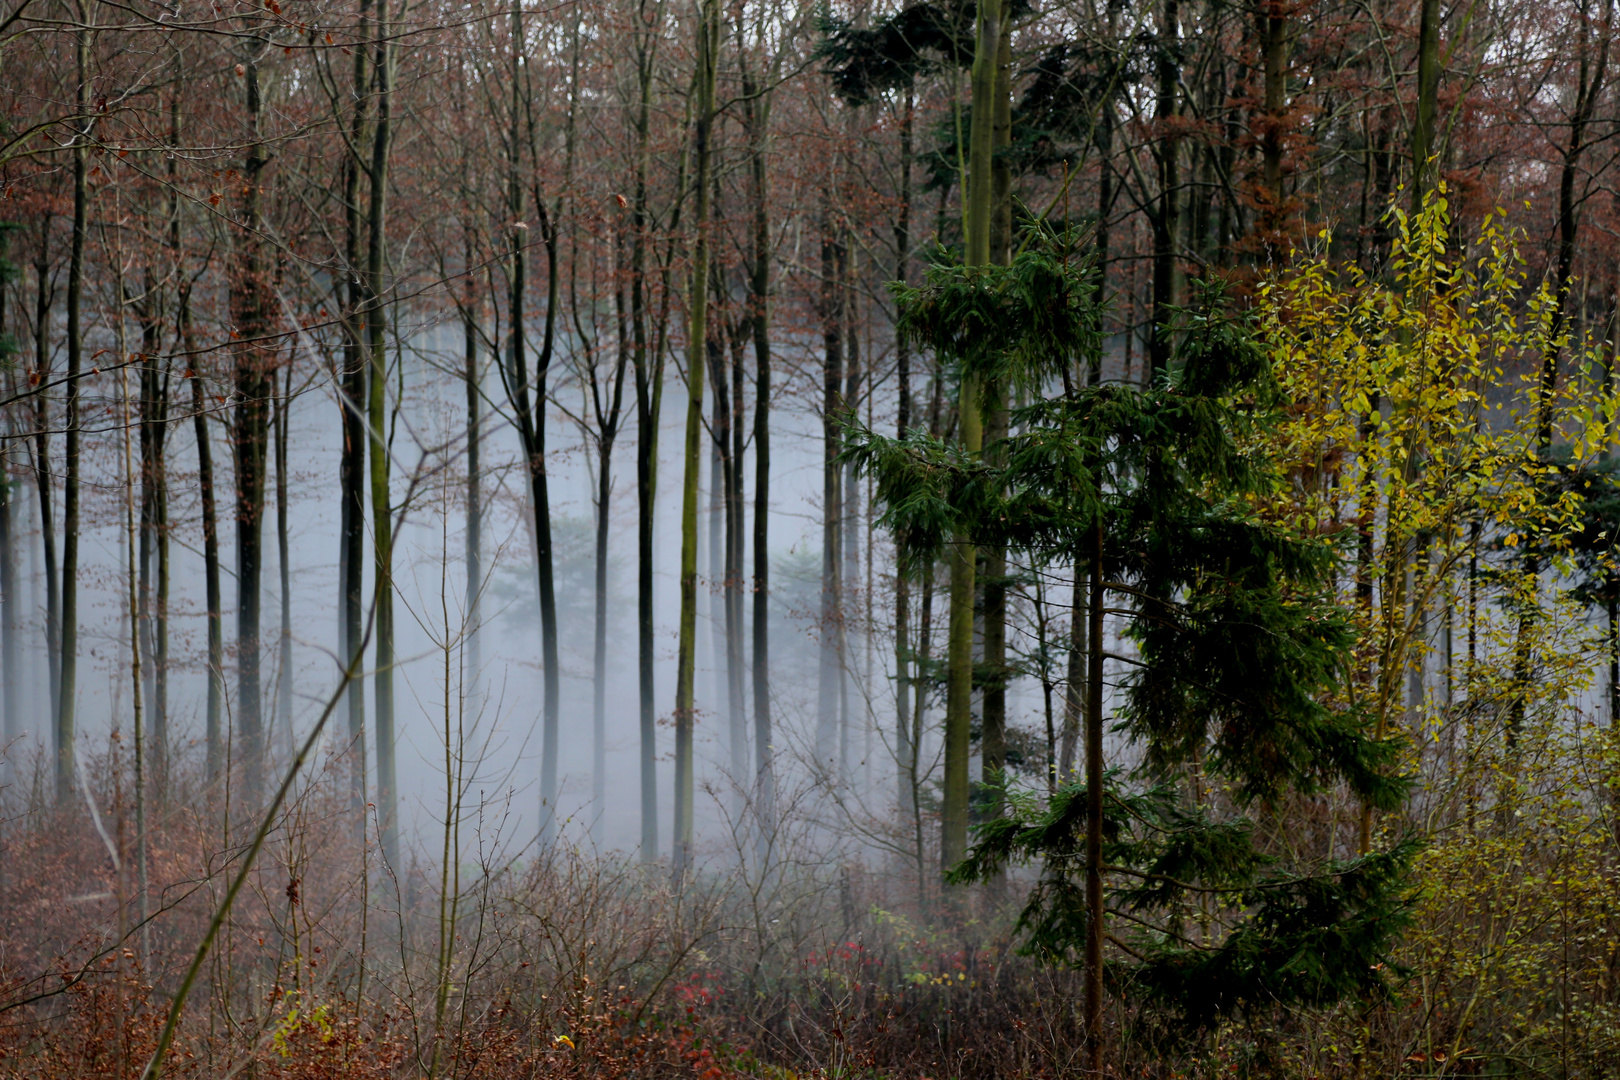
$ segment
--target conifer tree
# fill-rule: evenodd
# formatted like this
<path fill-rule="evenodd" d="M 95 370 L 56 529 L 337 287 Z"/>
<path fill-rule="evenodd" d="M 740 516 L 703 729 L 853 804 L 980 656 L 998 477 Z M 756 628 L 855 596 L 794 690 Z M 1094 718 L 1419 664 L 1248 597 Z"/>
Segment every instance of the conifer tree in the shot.
<path fill-rule="evenodd" d="M 1012 862 L 1040 860 L 1045 868 L 1019 919 L 1026 949 L 1085 970 L 1088 1062 L 1099 1068 L 1105 943 L 1122 945 L 1116 982 L 1198 1024 L 1275 1004 L 1319 1004 L 1378 989 L 1380 967 L 1401 924 L 1400 891 L 1414 842 L 1349 862 L 1288 860 L 1267 848 L 1244 810 L 1340 786 L 1380 808 L 1398 804 L 1405 786 L 1392 776 L 1393 747 L 1365 736 L 1365 717 L 1333 704 L 1355 636 L 1331 589 L 1339 555 L 1329 541 L 1260 519 L 1249 502 L 1275 481 L 1252 436 L 1281 411 L 1268 362 L 1248 319 L 1224 312 L 1219 287 L 1210 287 L 1185 323 L 1170 369 L 1150 388 L 1107 383 L 1071 388 L 1019 411 L 995 455 L 974 455 L 916 432 L 898 441 L 856 431 L 847 452 L 875 478 L 883 519 L 914 559 L 931 557 L 954 535 L 1023 551 L 1033 565 L 1065 565 L 1078 549 L 1092 561 L 1085 778 L 1048 799 L 1011 790 L 1008 815 L 981 823 L 974 846 L 950 874 L 957 883 L 988 879 Z M 1075 250 L 1076 237 L 1036 225 L 1008 268 L 935 264 L 920 289 L 897 285 L 902 331 L 953 361 L 963 382 L 1015 384 L 1040 392 L 1099 350 L 1099 316 L 1089 261 Z M 1135 654 L 1110 675 L 1122 689 L 1111 701 L 1104 692 L 1103 614 L 1120 617 Z M 1136 773 L 1103 760 L 1106 705 L 1113 723 L 1141 752 Z M 1129 911 L 1126 937 L 1114 937 L 1109 912 Z M 1195 938 L 1184 925 L 1195 909 L 1202 912 Z"/>

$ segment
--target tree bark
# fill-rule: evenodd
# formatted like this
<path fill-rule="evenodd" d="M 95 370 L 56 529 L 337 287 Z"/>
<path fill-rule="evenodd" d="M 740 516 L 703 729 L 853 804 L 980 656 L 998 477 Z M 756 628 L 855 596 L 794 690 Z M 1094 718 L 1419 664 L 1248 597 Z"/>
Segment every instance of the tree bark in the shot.
<path fill-rule="evenodd" d="M 240 738 L 241 794 L 244 806 L 256 812 L 263 794 L 264 746 L 260 642 L 265 488 L 270 396 L 274 353 L 265 341 L 270 318 L 260 226 L 262 173 L 268 161 L 258 135 L 262 105 L 256 56 L 250 55 L 244 67 L 248 135 L 242 175 L 242 201 L 239 207 L 240 235 L 233 258 L 229 286 L 229 306 L 239 339 L 233 345 L 232 451 L 236 483 L 236 549 L 238 600 L 237 625 L 238 707 L 235 719 Z"/>
<path fill-rule="evenodd" d="M 1162 0 L 1161 19 L 1157 43 L 1156 154 L 1159 178 L 1158 206 L 1151 216 L 1153 239 L 1153 301 L 1152 332 L 1148 347 L 1150 385 L 1167 371 L 1173 349 L 1171 334 L 1176 300 L 1177 266 L 1176 240 L 1180 230 L 1179 133 L 1174 129 L 1178 118 L 1177 90 L 1180 80 L 1179 0 Z"/>
<path fill-rule="evenodd" d="M 640 858 L 646 863 L 657 859 L 658 849 L 656 664 L 653 557 L 658 429 L 660 419 L 663 364 L 662 348 L 648 356 L 648 177 L 650 150 L 650 112 L 658 31 L 656 14 L 648 11 L 646 0 L 639 5 L 636 41 L 638 92 L 635 126 L 635 183 L 633 204 L 630 294 L 637 423 L 637 641 L 638 657 L 640 801 L 641 805 Z"/>
<path fill-rule="evenodd" d="M 675 719 L 676 724 L 675 799 L 673 830 L 673 857 L 675 880 L 682 881 L 690 868 L 692 859 L 694 800 L 694 689 L 696 633 L 697 501 L 700 460 L 703 375 L 706 364 L 710 242 L 711 180 L 710 141 L 713 121 L 719 29 L 718 0 L 703 0 L 697 30 L 693 154 L 697 203 L 691 266 L 690 322 L 687 347 L 688 393 L 683 484 L 679 638 Z"/>
<path fill-rule="evenodd" d="M 345 265 L 347 281 L 340 288 L 344 295 L 343 346 L 344 366 L 339 386 L 343 441 L 340 463 L 340 526 L 341 656 L 348 665 L 363 642 L 366 516 L 367 366 L 364 325 L 368 304 L 360 253 L 362 230 L 360 183 L 363 170 L 358 150 L 362 144 L 370 98 L 366 90 L 368 49 L 354 48 L 352 82 L 355 104 L 350 124 L 350 145 L 355 149 L 344 164 Z M 368 832 L 364 814 L 368 784 L 368 750 L 366 742 L 365 679 L 355 678 L 348 681 L 345 704 L 348 736 L 352 810 L 362 845 Z M 360 39 L 368 35 L 370 0 L 359 0 Z"/>
<path fill-rule="evenodd" d="M 295 689 L 292 640 L 288 455 L 289 415 L 292 396 L 292 369 L 290 361 L 286 368 L 284 389 L 280 395 L 274 421 L 276 484 L 276 529 L 278 557 L 280 615 L 279 630 L 277 698 L 277 729 L 282 751 L 290 756 L 293 748 L 293 697 Z"/>
<path fill-rule="evenodd" d="M 840 471 L 835 461 L 839 446 L 839 424 L 842 418 L 843 319 L 842 256 L 840 241 L 832 218 L 831 193 L 824 190 L 822 211 L 820 311 L 824 352 L 822 407 L 822 548 L 821 601 L 818 640 L 818 702 L 816 738 L 816 770 L 835 785 L 843 782 L 840 748 L 840 693 L 842 674 L 838 624 L 841 617 L 841 547 L 838 536 L 842 517 Z"/>
<path fill-rule="evenodd" d="M 87 16 L 82 3 L 77 6 L 81 27 L 75 34 L 76 62 L 76 119 L 79 126 L 73 144 L 73 217 L 66 305 L 67 352 L 63 516 L 63 552 L 61 574 L 60 678 L 55 731 L 55 795 L 58 806 L 66 805 L 73 791 L 76 724 L 77 605 L 79 522 L 80 454 L 80 384 L 83 354 L 81 307 L 84 270 L 84 248 L 87 237 L 87 163 L 90 128 L 89 109 Z"/>
<path fill-rule="evenodd" d="M 766 151 L 770 111 L 770 96 L 757 94 L 745 67 L 743 89 L 748 102 L 745 108 L 751 137 L 750 172 L 753 207 L 752 263 L 749 276 L 751 325 L 755 355 L 755 408 L 753 426 L 755 470 L 753 518 L 752 649 L 756 813 L 760 828 L 759 843 L 762 864 L 774 839 L 775 799 L 769 646 L 769 533 L 771 352 L 770 347 L 770 208 Z"/>
<path fill-rule="evenodd" d="M 52 503 L 53 484 L 50 454 L 50 398 L 47 388 L 51 368 L 49 337 L 50 313 L 55 290 L 49 278 L 48 241 L 50 224 L 47 216 L 41 223 L 41 246 L 35 265 L 37 280 L 34 327 L 36 367 L 40 388 L 35 396 L 33 414 L 34 437 L 31 449 L 36 490 L 39 504 L 46 596 L 45 648 L 48 674 L 49 724 L 54 741 L 60 714 L 61 652 L 60 579 L 58 575 L 56 532 Z"/>
<path fill-rule="evenodd" d="M 198 458 L 198 477 L 202 519 L 207 635 L 207 686 L 205 712 L 206 774 L 211 787 L 221 779 L 224 770 L 225 752 L 222 722 L 224 692 L 222 606 L 216 498 L 211 439 L 208 429 L 208 406 L 201 373 L 196 367 L 196 354 L 190 324 L 188 287 L 182 294 L 180 315 L 182 338 L 189 358 L 193 428 Z"/>
<path fill-rule="evenodd" d="M 973 641 L 977 553 L 967 537 L 957 536 L 948 557 L 951 570 L 947 651 L 947 696 L 942 814 L 941 871 L 949 871 L 966 853 L 969 818 L 969 755 L 974 666 Z M 975 58 L 972 71 L 973 119 L 970 136 L 968 228 L 965 263 L 971 267 L 991 264 L 991 222 L 994 209 L 993 153 L 995 104 L 1002 32 L 1002 3 L 987 2 L 978 6 Z M 961 382 L 958 411 L 960 434 L 965 449 L 976 456 L 983 445 L 978 381 L 966 376 Z"/>
<path fill-rule="evenodd" d="M 910 577 L 897 566 L 895 577 L 895 662 L 897 794 L 902 816 L 909 820 L 915 813 L 915 790 L 916 748 L 912 732 L 912 648 L 910 640 Z M 900 198 L 894 233 L 897 281 L 909 284 L 911 237 L 913 142 L 915 116 L 915 87 L 908 82 L 903 100 L 900 133 Z M 897 437 L 904 439 L 910 426 L 912 406 L 910 342 L 901 334 L 896 342 Z"/>
<path fill-rule="evenodd" d="M 1087 928 L 1085 946 L 1084 1001 L 1086 1075 L 1102 1078 L 1103 945 L 1106 931 L 1103 886 L 1102 842 L 1103 836 L 1103 768 L 1104 633 L 1103 524 L 1099 521 L 1093 531 L 1090 558 L 1089 633 L 1086 723 L 1086 894 Z"/>
<path fill-rule="evenodd" d="M 392 567 L 393 533 L 387 429 L 387 322 L 384 311 L 388 174 L 392 135 L 392 53 L 387 2 L 379 3 L 373 26 L 372 65 L 376 96 L 369 169 L 366 284 L 367 295 L 368 395 L 369 472 L 372 515 L 375 667 L 373 682 L 377 778 L 376 803 L 384 863 L 395 872 L 400 872 L 395 712 L 393 686 L 395 655 Z"/>

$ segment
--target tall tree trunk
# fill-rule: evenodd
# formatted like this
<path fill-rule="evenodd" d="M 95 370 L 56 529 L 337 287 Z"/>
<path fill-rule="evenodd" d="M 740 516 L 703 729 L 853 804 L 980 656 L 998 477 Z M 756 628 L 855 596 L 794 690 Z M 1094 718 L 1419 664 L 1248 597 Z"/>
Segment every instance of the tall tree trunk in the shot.
<path fill-rule="evenodd" d="M 15 550 L 16 522 L 12 496 L 10 455 L 14 436 L 0 432 L 0 707 L 4 713 L 4 724 L 0 731 L 7 747 L 12 747 L 23 734 L 23 721 L 20 688 L 22 674 L 20 650 L 19 604 Z M 0 334 L 4 333 L 3 316 L 0 316 Z"/>
<path fill-rule="evenodd" d="M 769 543 L 770 440 L 769 423 L 771 386 L 770 319 L 770 217 L 767 148 L 770 107 L 769 95 L 758 95 L 745 70 L 744 92 L 751 137 L 750 168 L 753 209 L 752 263 L 750 269 L 750 310 L 756 368 L 753 431 L 755 461 L 754 510 L 752 528 L 753 559 L 752 606 L 752 675 L 755 757 L 755 793 L 761 861 L 774 839 L 775 797 L 769 651 Z"/>
<path fill-rule="evenodd" d="M 664 363 L 661 322 L 655 346 L 649 353 L 649 297 L 648 292 L 650 121 L 657 47 L 661 38 L 662 0 L 639 0 L 636 37 L 637 89 L 630 295 L 637 422 L 636 480 L 638 513 L 637 536 L 637 642 L 639 703 L 640 857 L 643 862 L 655 861 L 658 851 L 656 656 L 653 565 L 656 481 Z"/>
<path fill-rule="evenodd" d="M 984 816 L 1001 817 L 1005 801 L 1000 787 L 1006 760 L 1006 671 L 1007 563 L 1005 546 L 996 543 L 984 551 L 983 612 L 983 667 L 985 674 L 982 702 L 981 770 L 986 789 Z M 1003 152 L 1010 146 L 1011 106 L 1011 74 L 1010 29 L 1003 25 L 998 44 L 993 121 L 991 178 L 993 201 L 990 243 L 990 260 L 999 266 L 1010 262 L 1013 238 L 1011 169 Z M 1004 452 L 996 447 L 1008 434 L 1008 411 L 1000 386 L 989 388 L 985 436 L 997 465 L 1004 464 Z"/>
<path fill-rule="evenodd" d="M 1103 764 L 1104 632 L 1103 525 L 1099 520 L 1093 531 L 1089 563 L 1090 569 L 1086 727 L 1086 896 L 1087 928 L 1085 945 L 1084 1004 L 1085 1069 L 1089 1076 L 1102 1077 L 1103 944 L 1106 932 L 1102 874 L 1103 804 Z"/>
<path fill-rule="evenodd" d="M 215 482 L 210 433 L 208 429 L 208 402 L 202 383 L 190 318 L 190 287 L 183 287 L 180 303 L 181 336 L 188 358 L 193 427 L 198 459 L 198 477 L 202 519 L 207 643 L 207 685 L 205 711 L 206 776 L 211 787 L 221 779 L 224 767 L 225 753 L 222 719 L 224 691 L 222 605 Z"/>
<path fill-rule="evenodd" d="M 724 623 L 725 500 L 729 487 L 729 400 L 723 406 L 716 383 L 726 378 L 719 325 L 725 322 L 725 310 L 719 305 L 723 296 L 711 262 L 710 340 L 706 343 L 705 354 L 708 367 L 705 377 L 710 383 L 711 408 L 709 456 L 708 521 L 701 542 L 706 542 L 708 550 L 707 588 L 703 590 L 709 627 L 709 705 L 721 731 L 729 733 L 730 718 L 726 692 L 724 662 L 727 646 Z"/>
<path fill-rule="evenodd" d="M 533 411 L 525 411 L 530 426 L 526 443 L 537 552 L 543 671 L 543 713 L 541 791 L 542 802 L 541 839 L 548 844 L 555 835 L 557 820 L 560 701 L 560 669 L 552 528 L 549 501 L 549 477 L 546 459 L 546 383 L 553 354 L 559 290 L 557 223 L 551 220 L 539 192 L 535 192 L 535 206 L 540 217 L 547 264 L 547 303 L 540 354 L 536 361 Z"/>
<path fill-rule="evenodd" d="M 290 757 L 293 750 L 293 699 L 295 688 L 292 647 L 288 443 L 293 372 L 290 361 L 286 367 L 284 388 L 280 396 L 275 418 L 276 518 L 280 604 L 278 671 L 277 729 L 282 751 Z"/>
<path fill-rule="evenodd" d="M 724 710 L 732 781 L 740 791 L 746 788 L 748 773 L 746 716 L 742 704 L 740 611 L 736 602 L 741 550 L 738 543 L 739 509 L 735 488 L 737 476 L 742 464 L 735 444 L 741 431 L 732 396 L 732 378 L 717 327 L 711 330 L 710 356 L 714 411 L 710 428 L 720 468 L 715 496 L 723 515 L 721 526 L 722 552 L 711 596 L 721 604 L 721 617 L 714 622 L 719 635 L 716 659 L 724 658 Z M 745 343 L 740 330 L 746 325 L 741 319 L 727 344 L 739 352 Z M 724 321 L 724 312 L 717 312 L 718 321 Z M 740 382 L 735 389 L 741 393 Z"/>
<path fill-rule="evenodd" d="M 1275 245 L 1280 238 L 1276 235 L 1283 227 L 1282 214 L 1284 201 L 1283 178 L 1283 129 L 1286 122 L 1286 82 L 1288 63 L 1290 5 L 1284 0 L 1266 0 L 1259 16 L 1264 74 L 1263 129 L 1261 138 L 1262 166 L 1262 181 L 1265 199 L 1262 227 L 1268 243 Z"/>
<path fill-rule="evenodd" d="M 1173 346 L 1171 333 L 1176 299 L 1177 260 L 1176 243 L 1180 229 L 1179 133 L 1175 129 L 1179 113 L 1177 96 L 1180 74 L 1179 0 L 1161 0 L 1161 20 L 1157 45 L 1156 152 L 1159 177 L 1159 194 L 1157 206 L 1151 217 L 1153 236 L 1153 309 L 1149 356 L 1150 384 L 1167 372 Z"/>
<path fill-rule="evenodd" d="M 249 137 L 243 165 L 239 236 L 232 261 L 229 306 L 239 337 L 233 348 L 235 403 L 232 410 L 232 446 L 236 485 L 236 548 L 238 599 L 237 635 L 238 707 L 235 719 L 240 738 L 241 792 L 245 807 L 256 811 L 263 793 L 264 753 L 260 636 L 262 592 L 263 528 L 269 415 L 274 351 L 265 341 L 270 320 L 260 227 L 262 173 L 267 163 L 264 147 L 257 139 L 262 108 L 257 55 L 250 54 L 244 66 Z"/>
<path fill-rule="evenodd" d="M 731 446 L 727 499 L 727 560 L 725 581 L 728 691 L 734 778 L 739 794 L 739 820 L 746 807 L 746 794 L 751 784 L 750 778 L 748 716 L 744 698 L 746 688 L 743 591 L 743 562 L 745 555 L 745 512 L 743 471 L 746 448 L 744 393 L 746 351 L 752 334 L 752 319 L 744 306 L 731 330 L 732 391 Z"/>
<path fill-rule="evenodd" d="M 951 569 L 947 650 L 947 693 L 944 771 L 941 822 L 941 871 L 951 869 L 966 853 L 969 818 L 969 755 L 974 666 L 973 642 L 977 552 L 964 535 L 956 538 L 948 555 Z M 991 236 L 995 197 L 993 169 L 995 104 L 1002 32 L 1002 4 L 992 0 L 978 6 L 976 47 L 972 75 L 973 118 L 970 139 L 966 264 L 973 268 L 991 263 Z M 962 379 L 957 412 L 962 442 L 968 453 L 978 455 L 982 446 L 981 389 L 974 378 Z"/>
<path fill-rule="evenodd" d="M 392 55 L 387 0 L 378 4 L 374 27 L 372 68 L 376 93 L 369 176 L 366 284 L 368 299 L 366 322 L 369 347 L 367 421 L 369 437 L 369 473 L 372 516 L 375 662 L 374 705 L 377 776 L 376 803 L 385 865 L 396 873 L 400 872 L 395 714 L 393 684 L 395 656 L 392 567 L 393 536 L 387 427 L 387 320 L 384 313 L 386 242 L 386 203 L 392 132 Z"/>
<path fill-rule="evenodd" d="M 476 690 L 481 684 L 481 604 L 483 576 L 481 530 L 482 522 L 481 463 L 481 381 L 479 359 L 479 340 L 475 309 L 469 301 L 464 316 L 464 379 L 466 394 L 466 427 L 467 435 L 465 513 L 466 529 L 464 538 L 466 571 L 464 672 L 463 680 L 464 696 L 472 696 L 480 709 L 482 701 Z M 474 689 L 471 695 L 464 688 L 470 682 Z"/>
<path fill-rule="evenodd" d="M 912 732 L 912 647 L 910 639 L 911 576 L 897 565 L 895 577 L 895 661 L 897 793 L 902 816 L 909 819 L 915 813 L 914 796 L 916 749 Z M 895 276 L 898 281 L 909 284 L 911 237 L 913 144 L 915 116 L 915 87 L 909 82 L 905 89 L 900 132 L 900 198 L 894 233 L 896 256 Z M 904 439 L 910 426 L 912 406 L 910 342 L 901 334 L 896 342 L 897 437 Z"/>
<path fill-rule="evenodd" d="M 52 503 L 53 482 L 50 459 L 50 400 L 48 389 L 51 364 L 49 337 L 50 315 L 54 291 L 49 275 L 48 249 L 49 221 L 48 216 L 41 222 L 41 247 L 35 264 L 37 283 L 34 324 L 36 368 L 40 388 L 34 398 L 34 438 L 31 449 L 35 482 L 39 505 L 43 558 L 46 583 L 46 609 L 45 646 L 48 673 L 49 725 L 54 744 L 60 717 L 61 649 L 60 578 L 58 574 L 56 532 Z"/>
<path fill-rule="evenodd" d="M 612 457 L 621 424 L 625 376 L 631 356 L 630 331 L 622 274 L 624 238 L 622 229 L 615 228 L 610 244 L 613 261 L 613 290 L 616 318 L 616 349 L 608 403 L 605 411 L 592 372 L 592 391 L 597 424 L 597 512 L 595 546 L 595 633 L 593 645 L 592 821 L 593 829 L 605 809 L 607 780 L 606 711 L 608 651 L 608 592 L 609 506 L 613 484 Z"/>
<path fill-rule="evenodd" d="M 842 419 L 843 313 L 842 267 L 844 259 L 832 214 L 830 192 L 824 191 L 820 267 L 822 277 L 820 300 L 824 350 L 822 409 L 823 440 L 822 549 L 821 602 L 818 647 L 818 720 L 816 734 L 816 769 L 835 784 L 843 784 L 840 729 L 840 690 L 843 679 L 839 637 L 841 614 L 841 546 L 838 539 L 842 515 L 840 469 L 835 460 L 840 448 L 839 425 Z"/>
<path fill-rule="evenodd" d="M 58 805 L 65 806 L 73 790 L 76 725 L 77 607 L 80 462 L 80 384 L 83 354 L 81 307 L 84 270 L 84 249 L 87 237 L 87 163 L 90 126 L 88 72 L 89 29 L 83 3 L 77 6 L 80 26 L 75 35 L 76 59 L 76 129 L 73 150 L 73 217 L 66 305 L 67 354 L 63 516 L 63 554 L 61 572 L 60 678 L 55 731 L 55 795 Z"/>
<path fill-rule="evenodd" d="M 368 48 L 352 49 L 352 84 L 355 103 L 350 123 L 350 145 L 354 151 L 344 163 L 345 264 L 347 281 L 343 286 L 343 370 L 339 386 L 343 439 L 340 461 L 340 531 L 341 653 L 344 664 L 360 669 L 354 655 L 363 645 L 366 516 L 367 366 L 365 335 L 368 301 L 361 260 L 362 219 L 360 185 L 363 168 L 360 155 L 370 98 L 367 88 Z M 367 802 L 368 764 L 366 737 L 365 679 L 355 678 L 348 681 L 345 703 L 349 749 L 351 808 L 362 845 L 368 832 L 364 811 Z M 369 37 L 370 0 L 359 0 L 359 40 Z"/>
<path fill-rule="evenodd" d="M 676 725 L 675 798 L 672 845 L 675 877 L 679 882 L 691 868 L 694 805 L 694 704 L 698 473 L 700 461 L 702 392 L 707 342 L 707 306 L 709 285 L 711 169 L 710 142 L 713 122 L 719 30 L 718 0 L 702 0 L 697 32 L 693 153 L 697 202 L 691 268 L 690 323 L 687 354 L 688 388 L 683 486 L 679 640 L 675 718 Z"/>
<path fill-rule="evenodd" d="M 167 363 L 159 360 L 161 349 L 161 324 L 156 305 L 156 275 L 147 270 L 144 299 L 133 304 L 142 330 L 141 362 L 138 368 L 139 400 L 137 418 L 140 454 L 140 506 L 136 564 L 138 575 L 136 616 L 144 665 L 142 681 L 146 690 L 147 752 L 155 787 L 162 792 L 167 769 L 167 595 L 168 591 L 166 462 L 165 458 L 168 415 L 169 373 Z"/>
<path fill-rule="evenodd" d="M 1067 661 L 1064 717 L 1060 738 L 1058 780 L 1060 784 L 1072 783 L 1074 777 L 1076 756 L 1081 732 L 1081 721 L 1086 711 L 1087 694 L 1086 667 L 1089 658 L 1087 563 L 1082 553 L 1077 550 L 1073 568 L 1072 598 L 1070 610 L 1070 637 Z"/>
<path fill-rule="evenodd" d="M 1411 149 L 1413 176 L 1411 209 L 1414 216 L 1421 207 L 1436 178 L 1433 157 L 1439 81 L 1441 72 L 1439 50 L 1440 0 L 1420 0 L 1420 14 L 1417 68 L 1417 96 L 1411 129 Z"/>
<path fill-rule="evenodd" d="M 855 778 L 851 759 L 856 752 L 856 712 L 860 713 L 862 730 L 866 729 L 864 707 L 852 708 L 850 696 L 852 657 L 856 654 L 850 639 L 863 633 L 857 617 L 861 605 L 856 600 L 861 580 L 860 560 L 861 496 L 857 472 L 852 463 L 845 463 L 839 481 L 839 530 L 840 536 L 838 646 L 840 665 L 841 760 L 843 782 L 849 784 Z M 845 294 L 842 306 L 846 322 L 844 359 L 845 377 L 840 424 L 858 419 L 863 371 L 856 281 L 858 274 L 858 250 L 853 243 L 846 243 L 840 285 Z M 862 774 L 867 773 L 863 751 Z"/>

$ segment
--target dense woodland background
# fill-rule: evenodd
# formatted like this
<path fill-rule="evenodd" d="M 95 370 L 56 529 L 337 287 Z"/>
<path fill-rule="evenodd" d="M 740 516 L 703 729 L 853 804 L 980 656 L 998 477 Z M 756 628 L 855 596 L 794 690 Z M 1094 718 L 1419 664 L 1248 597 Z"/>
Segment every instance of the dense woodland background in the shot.
<path fill-rule="evenodd" d="M 485 3 L 10 0 L 0 15 L 0 707 L 0 1071 L 8 1075 L 849 1076 L 1595 1076 L 1620 1070 L 1620 828 L 1614 366 L 1620 291 L 1620 62 L 1613 0 L 1012 0 Z M 1276 786 L 1235 780 L 1276 747 L 1229 726 L 1144 735 L 1140 689 L 1166 655 L 1149 571 L 1110 548 L 1019 541 L 958 516 L 954 546 L 928 548 L 879 459 L 926 464 L 929 478 L 1017 464 L 998 448 L 1044 432 L 1040 402 L 1205 400 L 1185 382 L 1215 312 L 1265 359 L 1263 379 L 1207 392 L 1260 481 L 1224 489 L 1212 465 L 1188 489 L 1321 559 L 1281 574 L 1278 603 L 1317 603 L 1345 637 L 1300 701 L 1371 747 L 1394 786 L 1317 765 L 1350 744 L 1306 737 L 1268 761 Z M 1055 251 L 1077 335 L 1034 377 L 976 375 L 927 267 L 1036 266 Z M 1103 776 L 1146 835 L 1181 812 L 1130 800 L 1172 790 L 1278 874 L 1255 886 L 1204 848 L 1133 871 L 1118 831 L 1082 852 L 1079 806 L 1101 825 Z M 941 881 L 994 821 L 1047 823 L 975 886 Z M 1338 939 L 1268 922 L 1268 890 L 1296 888 L 1299 926 L 1366 916 Z M 1014 925 L 1028 895 L 1053 905 L 1056 922 Z M 1366 970 L 1322 974 L 1339 949 Z"/>

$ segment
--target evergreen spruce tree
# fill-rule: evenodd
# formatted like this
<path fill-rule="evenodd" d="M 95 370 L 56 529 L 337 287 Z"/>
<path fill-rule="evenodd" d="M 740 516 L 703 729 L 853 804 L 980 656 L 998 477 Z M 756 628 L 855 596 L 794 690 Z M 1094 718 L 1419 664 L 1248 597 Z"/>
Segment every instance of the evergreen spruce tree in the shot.
<path fill-rule="evenodd" d="M 1338 787 L 1383 809 L 1398 806 L 1405 786 L 1394 774 L 1394 746 L 1368 738 L 1366 719 L 1331 703 L 1345 674 L 1354 632 L 1331 592 L 1340 553 L 1327 538 L 1284 531 L 1253 514 L 1248 500 L 1278 481 L 1278 472 L 1252 450 L 1257 431 L 1280 413 L 1269 365 L 1248 317 L 1227 311 L 1219 286 L 1208 287 L 1184 318 L 1174 362 L 1152 387 L 1080 382 L 1076 366 L 1098 363 L 1100 321 L 1091 269 L 1075 236 L 1037 223 L 1008 267 L 935 264 L 918 289 L 895 285 L 903 332 L 951 362 L 959 379 L 980 385 L 1024 383 L 1037 403 L 1017 412 L 999 455 L 973 455 L 916 431 L 899 440 L 852 430 L 847 455 L 874 477 L 883 517 L 908 560 L 932 559 L 955 536 L 1017 548 L 1046 572 L 1068 567 L 1079 550 L 1089 562 L 1091 622 L 1085 779 L 1053 794 L 1012 790 L 1007 816 L 981 823 L 969 853 L 950 873 L 958 883 L 987 879 L 1012 863 L 1040 862 L 1044 869 L 1017 922 L 1027 951 L 1086 971 L 1089 1068 L 1099 1068 L 1104 982 L 1197 1028 L 1245 1011 L 1327 1003 L 1380 991 L 1392 944 L 1403 923 L 1403 884 L 1416 841 L 1350 860 L 1333 851 L 1286 855 L 1269 844 L 1246 812 Z M 1129 658 L 1104 656 L 1103 615 L 1118 617 L 1135 649 Z M 1111 723 L 1137 767 L 1103 760 L 1105 724 Z M 1104 694 L 1104 660 L 1117 693 Z"/>

